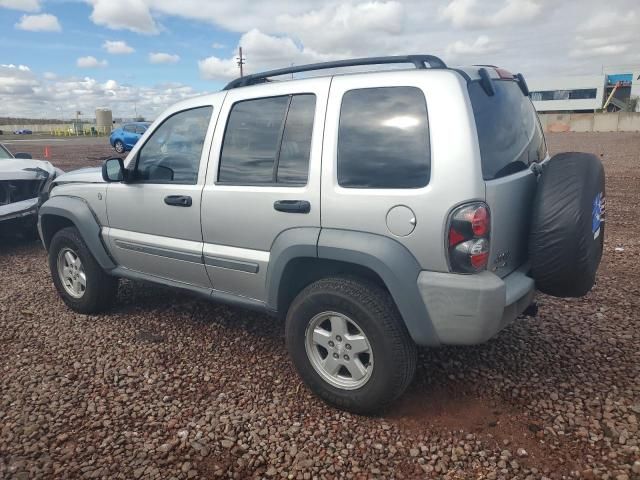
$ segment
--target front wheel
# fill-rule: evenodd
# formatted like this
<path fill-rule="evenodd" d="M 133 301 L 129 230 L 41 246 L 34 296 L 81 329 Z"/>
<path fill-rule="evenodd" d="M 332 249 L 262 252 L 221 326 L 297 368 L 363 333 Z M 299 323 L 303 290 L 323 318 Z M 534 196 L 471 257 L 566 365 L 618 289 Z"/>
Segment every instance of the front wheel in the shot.
<path fill-rule="evenodd" d="M 76 312 L 87 314 L 96 313 L 104 310 L 111 305 L 117 294 L 118 280 L 104 272 L 92 255 L 75 227 L 69 227 L 60 230 L 53 237 L 50 244 L 48 253 L 50 270 L 55 287 L 66 304 Z"/>
<path fill-rule="evenodd" d="M 413 378 L 416 364 L 416 348 L 406 329 L 389 293 L 378 285 L 361 279 L 337 277 L 320 280 L 308 286 L 295 298 L 288 312 L 286 322 L 286 336 L 287 346 L 298 373 L 313 392 L 326 401 L 340 408 L 362 414 L 371 414 L 382 410 L 402 394 Z"/>
<path fill-rule="evenodd" d="M 114 144 L 114 148 L 117 153 L 121 154 L 125 152 L 125 147 L 124 143 L 120 140 L 116 140 Z"/>

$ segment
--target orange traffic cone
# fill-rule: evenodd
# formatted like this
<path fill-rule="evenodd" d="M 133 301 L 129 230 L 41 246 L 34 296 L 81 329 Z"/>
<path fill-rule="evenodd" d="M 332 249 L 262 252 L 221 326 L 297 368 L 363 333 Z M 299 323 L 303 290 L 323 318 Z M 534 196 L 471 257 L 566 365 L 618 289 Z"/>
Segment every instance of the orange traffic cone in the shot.
<path fill-rule="evenodd" d="M 47 146 L 45 146 L 44 151 L 44 157 L 48 159 L 50 159 L 50 148 Z"/>

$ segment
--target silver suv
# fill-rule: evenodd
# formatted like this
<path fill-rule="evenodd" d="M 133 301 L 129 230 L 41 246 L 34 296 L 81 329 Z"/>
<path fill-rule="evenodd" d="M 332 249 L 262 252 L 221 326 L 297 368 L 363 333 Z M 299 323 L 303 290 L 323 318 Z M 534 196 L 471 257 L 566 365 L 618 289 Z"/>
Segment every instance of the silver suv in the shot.
<path fill-rule="evenodd" d="M 40 211 L 39 226 L 55 286 L 69 308 L 87 314 L 106 309 L 116 297 L 118 277 L 155 282 L 189 291 L 207 298 L 286 317 L 286 344 L 300 376 L 318 396 L 342 408 L 361 413 L 377 412 L 398 397 L 410 383 L 416 367 L 416 346 L 467 345 L 488 341 L 532 304 L 536 287 L 530 263 L 531 224 L 542 164 L 549 160 L 544 138 L 523 77 L 489 66 L 449 69 L 439 58 L 427 55 L 360 59 L 282 69 L 240 78 L 217 93 L 183 101 L 163 112 L 124 159 L 107 159 L 102 169 L 86 169 L 62 175 Z M 413 68 L 272 81 L 274 77 L 313 70 L 389 63 L 408 64 Z"/>

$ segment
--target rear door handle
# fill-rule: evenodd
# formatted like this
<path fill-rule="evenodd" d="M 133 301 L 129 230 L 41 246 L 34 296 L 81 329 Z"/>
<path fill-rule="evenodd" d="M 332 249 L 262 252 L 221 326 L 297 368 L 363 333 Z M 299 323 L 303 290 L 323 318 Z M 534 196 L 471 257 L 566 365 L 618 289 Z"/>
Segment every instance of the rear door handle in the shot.
<path fill-rule="evenodd" d="M 179 195 L 169 195 L 164 198 L 165 204 L 172 206 L 188 207 L 192 206 L 192 200 L 191 196 Z"/>
<path fill-rule="evenodd" d="M 274 202 L 274 209 L 278 211 L 290 213 L 309 213 L 311 207 L 309 202 L 304 200 L 279 200 Z"/>

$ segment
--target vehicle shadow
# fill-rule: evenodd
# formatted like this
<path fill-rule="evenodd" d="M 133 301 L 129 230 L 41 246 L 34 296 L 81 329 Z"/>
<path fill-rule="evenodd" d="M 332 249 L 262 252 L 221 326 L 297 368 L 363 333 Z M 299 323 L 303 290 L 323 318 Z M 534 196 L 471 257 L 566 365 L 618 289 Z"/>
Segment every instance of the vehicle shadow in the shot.
<path fill-rule="evenodd" d="M 0 256 L 31 253 L 40 250 L 43 255 L 47 255 L 39 239 L 30 238 L 26 238 L 20 234 L 9 232 L 2 232 L 0 229 Z"/>

